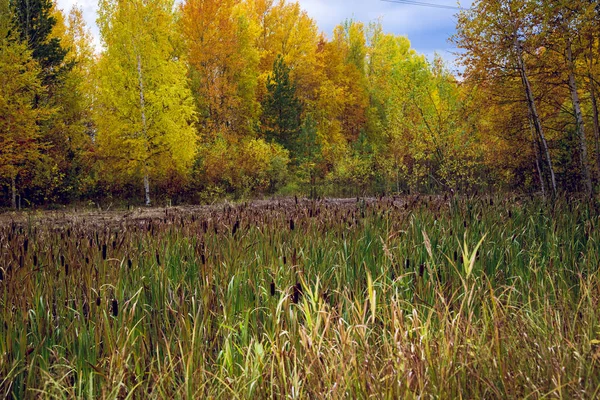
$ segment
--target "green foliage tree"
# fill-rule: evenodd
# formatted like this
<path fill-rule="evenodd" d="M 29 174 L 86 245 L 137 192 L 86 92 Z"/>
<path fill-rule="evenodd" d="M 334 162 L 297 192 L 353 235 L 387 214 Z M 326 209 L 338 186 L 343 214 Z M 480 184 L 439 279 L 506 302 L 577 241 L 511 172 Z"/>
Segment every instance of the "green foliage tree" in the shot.
<path fill-rule="evenodd" d="M 267 84 L 268 93 L 263 102 L 262 130 L 267 140 L 277 142 L 290 151 L 295 158 L 298 145 L 298 139 L 301 129 L 301 123 L 302 105 L 296 95 L 296 85 L 290 77 L 290 68 L 286 65 L 282 56 L 278 56 L 275 61 L 273 67 L 273 72 Z"/>
<path fill-rule="evenodd" d="M 26 43 L 32 51 L 32 57 L 39 63 L 42 74 L 42 84 L 45 86 L 51 86 L 59 82 L 66 72 L 72 68 L 72 64 L 65 64 L 65 59 L 69 50 L 62 46 L 60 38 L 52 36 L 52 32 L 56 24 L 56 19 L 53 15 L 53 2 L 50 0 L 11 0 L 16 23 L 20 36 L 21 40 Z"/>

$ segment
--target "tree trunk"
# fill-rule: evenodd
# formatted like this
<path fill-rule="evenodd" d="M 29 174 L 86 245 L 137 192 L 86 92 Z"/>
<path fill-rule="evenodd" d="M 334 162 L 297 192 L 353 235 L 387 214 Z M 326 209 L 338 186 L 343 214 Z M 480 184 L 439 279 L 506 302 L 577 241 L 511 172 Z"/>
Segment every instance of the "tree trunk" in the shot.
<path fill-rule="evenodd" d="M 151 203 L 149 182 L 148 163 L 147 159 L 149 156 L 149 141 L 147 131 L 147 125 L 145 109 L 145 103 L 144 90 L 142 69 L 141 58 L 139 54 L 137 56 L 137 65 L 139 84 L 140 105 L 142 126 L 142 131 L 145 142 L 146 148 L 146 158 L 144 166 L 144 175 L 143 179 L 145 195 L 145 205 L 150 207 Z"/>
<path fill-rule="evenodd" d="M 149 178 L 147 171 L 144 175 L 143 180 L 144 184 L 145 196 L 145 205 L 150 207 L 151 203 L 150 193 Z"/>
<path fill-rule="evenodd" d="M 518 67 L 522 82 L 526 96 L 531 117 L 533 121 L 534 127 L 542 145 L 545 155 L 547 167 L 550 173 L 552 187 L 552 191 L 554 198 L 557 194 L 556 180 L 549 150 L 537 109 L 535 103 L 535 101 L 523 59 L 523 51 L 520 44 L 517 41 L 516 46 Z"/>
<path fill-rule="evenodd" d="M 567 39 L 567 44 L 566 53 L 569 71 L 569 86 L 571 93 L 572 101 L 575 114 L 578 138 L 579 138 L 580 158 L 580 164 L 582 175 L 586 190 L 586 194 L 591 197 L 592 193 L 592 185 L 590 172 L 588 162 L 588 156 L 584 122 L 582 114 L 575 75 L 575 67 L 573 59 L 571 43 L 569 39 Z"/>
<path fill-rule="evenodd" d="M 590 94 L 592 106 L 594 135 L 595 139 L 596 161 L 597 172 L 600 176 L 600 126 L 597 103 L 595 85 L 592 74 L 590 72 L 589 76 L 590 80 Z"/>
<path fill-rule="evenodd" d="M 536 139 L 533 126 L 531 117 L 529 121 L 530 125 L 530 129 L 532 138 L 532 147 L 535 154 L 536 162 L 536 167 L 538 174 L 540 182 L 541 191 L 545 200 L 546 195 L 545 190 L 545 184 L 540 162 L 540 158 L 539 145 Z"/>
<path fill-rule="evenodd" d="M 16 175 L 13 174 L 11 178 L 11 204 L 12 208 L 16 210 L 17 209 L 17 205 L 16 198 L 17 197 L 16 192 Z"/>

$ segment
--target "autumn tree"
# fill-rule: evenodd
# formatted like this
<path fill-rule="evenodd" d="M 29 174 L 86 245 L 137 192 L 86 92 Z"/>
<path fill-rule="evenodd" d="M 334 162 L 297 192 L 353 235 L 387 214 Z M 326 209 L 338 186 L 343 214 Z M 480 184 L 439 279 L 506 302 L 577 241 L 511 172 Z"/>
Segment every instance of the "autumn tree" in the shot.
<path fill-rule="evenodd" d="M 176 51 L 175 20 L 172 0 L 132 1 L 103 0 L 100 4 L 98 23 L 104 47 L 98 67 L 99 83 L 98 103 L 96 119 L 98 147 L 107 170 L 119 176 L 130 176 L 142 178 L 146 205 L 151 205 L 150 188 L 150 179 L 164 176 L 170 171 L 185 173 L 191 165 L 197 150 L 197 136 L 192 124 L 195 116 L 193 101 L 186 77 L 186 67 L 181 54 Z"/>
<path fill-rule="evenodd" d="M 562 0 L 554 0 L 546 2 L 533 2 L 538 6 L 533 9 L 533 16 L 538 18 L 542 31 L 539 43 L 546 49 L 552 50 L 560 55 L 563 62 L 547 64 L 549 69 L 560 76 L 564 71 L 572 105 L 576 132 L 578 140 L 579 165 L 581 170 L 581 180 L 584 184 L 586 193 L 591 197 L 592 191 L 592 179 L 589 164 L 588 147 L 584 117 L 580 92 L 580 73 L 578 64 L 589 47 L 585 40 L 591 40 L 593 47 L 594 35 L 585 35 L 586 30 L 593 29 L 590 25 L 596 16 L 596 3 L 583 0 L 566 2 Z M 595 102 L 595 93 L 592 93 L 593 102 Z M 586 63 L 582 63 L 584 68 Z"/>
<path fill-rule="evenodd" d="M 256 40 L 256 45 L 260 55 L 257 95 L 260 102 L 266 94 L 266 86 L 277 58 L 281 56 L 285 64 L 290 68 L 292 79 L 296 82 L 299 100 L 304 104 L 313 99 L 319 84 L 319 79 L 315 73 L 316 65 L 316 52 L 319 38 L 316 24 L 300 6 L 299 1 L 273 0 L 248 0 L 246 4 L 249 13 L 258 26 L 258 34 Z"/>
<path fill-rule="evenodd" d="M 550 188 L 555 196 L 557 192 L 556 178 L 550 149 L 539 110 L 539 101 L 532 83 L 528 62 L 530 54 L 535 54 L 536 47 L 535 36 L 538 29 L 531 19 L 532 3 L 527 0 L 513 0 L 509 1 L 493 0 L 480 0 L 475 2 L 471 8 L 460 13 L 458 18 L 457 33 L 453 38 L 454 42 L 465 51 L 460 58 L 466 69 L 465 74 L 467 80 L 472 82 L 485 81 L 493 81 L 501 86 L 515 79 L 520 80 L 521 90 L 520 100 L 512 100 L 524 103 L 528 110 L 527 117 L 531 120 L 535 135 L 535 139 L 539 144 L 540 158 L 544 160 L 545 169 L 549 176 Z"/>
<path fill-rule="evenodd" d="M 256 95 L 259 55 L 255 42 L 258 31 L 258 26 L 240 0 L 186 0 L 181 7 L 181 25 L 190 71 L 191 85 L 197 105 L 200 130 L 211 138 L 218 133 L 230 133 L 240 135 L 246 135 L 254 129 L 258 110 Z"/>
<path fill-rule="evenodd" d="M 34 101 L 41 89 L 41 84 L 39 78 L 39 68 L 26 44 L 16 35 L 12 22 L 6 17 L 10 14 L 7 1 L 0 0 L 0 171 L 0 178 L 10 181 L 11 203 L 13 208 L 17 208 L 17 182 L 19 177 L 26 169 L 32 165 L 29 161 L 39 158 L 43 146 L 40 142 L 38 123 L 44 111 L 39 107 L 34 107 Z"/>

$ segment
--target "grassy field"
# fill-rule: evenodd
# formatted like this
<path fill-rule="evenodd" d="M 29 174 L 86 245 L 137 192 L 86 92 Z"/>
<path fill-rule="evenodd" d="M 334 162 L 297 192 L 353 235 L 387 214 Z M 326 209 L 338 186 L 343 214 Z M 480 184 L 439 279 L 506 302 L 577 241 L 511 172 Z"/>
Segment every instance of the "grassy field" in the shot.
<path fill-rule="evenodd" d="M 26 216 L 4 216 L 0 232 L 0 396 L 12 398 L 399 398 L 598 398 L 600 394 L 600 224 L 598 207 L 576 200 L 547 203 L 534 199 L 459 199 L 403 198 L 315 201 L 290 199 L 246 204 L 113 213 L 109 216 L 77 214 Z"/>

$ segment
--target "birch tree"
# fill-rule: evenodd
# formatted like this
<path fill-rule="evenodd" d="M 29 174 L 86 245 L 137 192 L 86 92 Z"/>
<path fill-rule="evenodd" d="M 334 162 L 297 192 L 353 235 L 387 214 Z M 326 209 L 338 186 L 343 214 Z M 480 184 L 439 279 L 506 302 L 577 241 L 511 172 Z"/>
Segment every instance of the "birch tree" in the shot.
<path fill-rule="evenodd" d="M 517 75 L 521 81 L 522 91 L 522 96 L 527 106 L 537 139 L 540 143 L 545 164 L 550 177 L 550 182 L 553 195 L 557 193 L 556 179 L 551 154 L 540 115 L 528 68 L 526 54 L 534 53 L 534 49 L 530 48 L 532 44 L 532 39 L 536 32 L 536 27 L 531 22 L 532 3 L 525 0 L 479 0 L 468 10 L 461 12 L 458 17 L 457 33 L 452 39 L 459 47 L 467 52 L 462 55 L 461 60 L 466 69 L 466 79 L 486 81 L 498 81 L 511 80 Z"/>
<path fill-rule="evenodd" d="M 100 0 L 98 23 L 104 48 L 98 65 L 99 87 L 96 123 L 98 128 L 97 139 L 100 154 L 111 172 L 139 178 L 143 181 L 145 204 L 151 205 L 150 179 L 170 169 L 185 171 L 192 165 L 197 149 L 197 139 L 193 124 L 195 116 L 194 106 L 186 75 L 186 66 L 177 50 L 177 41 L 172 0 Z"/>

